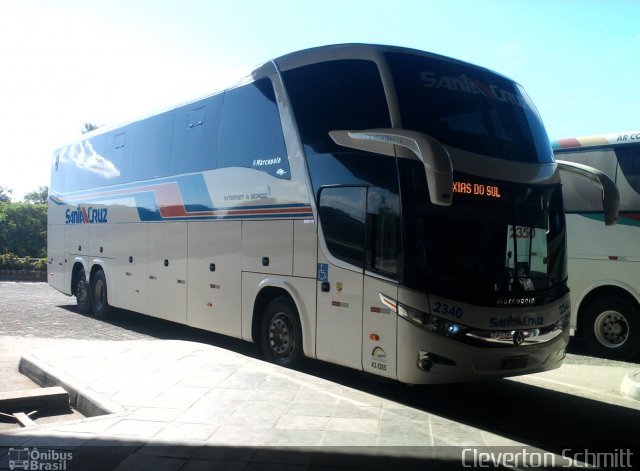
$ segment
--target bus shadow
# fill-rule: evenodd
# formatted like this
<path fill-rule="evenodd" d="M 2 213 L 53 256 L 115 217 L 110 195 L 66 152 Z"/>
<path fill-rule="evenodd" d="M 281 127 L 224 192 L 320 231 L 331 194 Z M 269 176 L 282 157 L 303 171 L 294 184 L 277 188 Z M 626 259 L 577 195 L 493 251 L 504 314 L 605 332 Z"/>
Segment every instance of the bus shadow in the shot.
<path fill-rule="evenodd" d="M 636 352 L 632 357 L 624 360 L 613 360 L 590 351 L 589 350 L 584 340 L 576 336 L 571 336 L 567 349 L 567 353 L 585 357 L 589 357 L 593 359 L 602 360 L 602 362 L 617 362 L 631 364 L 638 364 L 640 361 L 640 351 Z"/>
<path fill-rule="evenodd" d="M 463 424 L 519 442 L 558 454 L 567 448 L 625 448 L 634 446 L 640 433 L 640 411 L 599 401 L 505 379 L 461 384 L 409 386 L 317 360 L 307 359 L 300 369 L 305 373 Z M 135 332 L 147 337 L 198 342 L 226 349 L 254 358 L 261 358 L 256 345 L 226 336 L 123 310 L 116 310 L 113 316 L 104 322 Z M 74 307 L 60 306 L 66 309 Z"/>
<path fill-rule="evenodd" d="M 305 372 L 432 414 L 526 444 L 557 453 L 567 448 L 632 448 L 637 446 L 637 438 L 640 433 L 640 410 L 633 409 L 506 379 L 458 384 L 409 386 L 393 382 L 382 382 L 365 375 L 354 375 L 352 370 L 316 361 L 309 361 Z"/>
<path fill-rule="evenodd" d="M 57 306 L 75 315 L 80 315 L 98 322 L 103 322 L 135 334 L 140 338 L 153 338 L 163 340 L 183 340 L 208 344 L 231 350 L 250 357 L 259 358 L 259 353 L 254 344 L 232 337 L 174 322 L 118 308 L 113 308 L 110 316 L 105 319 L 97 319 L 91 314 L 80 314 L 75 305 L 70 304 Z M 113 335 L 107 338 L 112 339 Z"/>

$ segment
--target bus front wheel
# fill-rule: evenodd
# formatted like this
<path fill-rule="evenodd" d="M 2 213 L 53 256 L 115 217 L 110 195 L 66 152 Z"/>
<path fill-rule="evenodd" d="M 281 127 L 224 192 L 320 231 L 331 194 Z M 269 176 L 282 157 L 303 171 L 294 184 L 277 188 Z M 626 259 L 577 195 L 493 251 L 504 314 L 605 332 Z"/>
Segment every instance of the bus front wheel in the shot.
<path fill-rule="evenodd" d="M 261 346 L 263 355 L 266 360 L 281 366 L 290 367 L 298 366 L 303 357 L 302 346 L 302 331 L 297 311 L 291 300 L 285 297 L 277 297 L 270 302 L 264 312 L 261 328 Z"/>
<path fill-rule="evenodd" d="M 610 359 L 625 360 L 632 358 L 638 351 L 640 347 L 640 321 L 637 310 L 627 301 L 616 296 L 607 296 L 599 299 L 590 304 L 585 312 L 581 328 L 583 336 L 589 350 L 596 354 Z"/>
<path fill-rule="evenodd" d="M 111 311 L 111 307 L 108 302 L 107 293 L 107 284 L 105 275 L 102 270 L 98 270 L 92 278 L 91 287 L 91 304 L 94 315 L 98 318 L 102 318 L 103 319 L 109 317 Z"/>

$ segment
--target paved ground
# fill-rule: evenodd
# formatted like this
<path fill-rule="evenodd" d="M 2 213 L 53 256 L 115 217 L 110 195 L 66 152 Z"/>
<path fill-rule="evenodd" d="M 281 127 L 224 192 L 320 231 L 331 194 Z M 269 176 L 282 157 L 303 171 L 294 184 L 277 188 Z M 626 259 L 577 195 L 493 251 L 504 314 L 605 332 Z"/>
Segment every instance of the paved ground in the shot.
<path fill-rule="evenodd" d="M 116 324 L 105 323 L 90 317 L 77 314 L 73 309 L 75 299 L 61 294 L 44 283 L 1 281 L 0 286 L 0 379 L 0 391 L 8 391 L 32 388 L 38 386 L 24 375 L 18 374 L 17 367 L 20 357 L 37 347 L 67 343 L 71 340 L 127 340 L 152 338 L 148 335 L 121 327 Z"/>
<path fill-rule="evenodd" d="M 533 447 L 560 454 L 564 448 L 606 447 L 619 449 L 635 446 L 640 430 L 640 403 L 622 397 L 617 388 L 625 373 L 639 369 L 636 364 L 587 359 L 573 354 L 561 370 L 521 378 L 474 384 L 413 387 L 376 381 L 350 370 L 310 360 L 301 371 L 285 370 L 258 360 L 251 344 L 126 312 L 107 324 L 66 309 L 73 299 L 57 294 L 45 284 L 0 283 L 0 345 L 15 356 L 15 348 L 25 356 L 23 365 L 34 376 L 64 383 L 87 403 L 110 411 L 104 416 L 0 434 L 0 446 L 71 452 L 75 461 L 67 469 L 125 469 L 210 469 L 213 465 L 234 469 L 280 468 L 283 464 L 300 469 L 329 467 L 383 469 L 410 465 L 424 469 L 425 463 L 459 469 L 462 447 L 484 450 L 510 450 Z M 8 449 L 0 449 L 0 470 L 8 464 Z"/>

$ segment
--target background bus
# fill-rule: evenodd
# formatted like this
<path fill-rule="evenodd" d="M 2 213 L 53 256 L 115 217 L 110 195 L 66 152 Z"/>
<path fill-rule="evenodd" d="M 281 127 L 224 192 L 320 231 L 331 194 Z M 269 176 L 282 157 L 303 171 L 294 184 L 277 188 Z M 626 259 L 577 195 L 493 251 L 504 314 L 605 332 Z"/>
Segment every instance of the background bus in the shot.
<path fill-rule="evenodd" d="M 100 129 L 54 152 L 48 222 L 49 282 L 62 292 L 75 295 L 79 309 L 103 317 L 114 306 L 257 342 L 268 360 L 289 366 L 308 356 L 409 383 L 436 383 L 508 376 L 557 368 L 563 360 L 568 339 L 569 299 L 566 282 L 565 225 L 560 173 L 538 114 L 521 86 L 500 75 L 463 62 L 415 50 L 371 45 L 335 45 L 292 53 L 261 65 L 236 87 L 117 128 Z M 586 172 L 571 165 L 561 165 L 569 171 Z"/>
<path fill-rule="evenodd" d="M 636 355 L 640 346 L 640 130 L 623 133 L 562 139 L 552 142 L 556 158 L 589 165 L 602 171 L 614 178 L 620 194 L 620 216 L 615 226 L 605 227 L 601 222 L 603 218 L 599 202 L 583 194 L 581 187 L 569 179 L 563 180 L 564 197 L 567 216 L 569 277 L 573 310 L 572 325 L 593 352 L 610 358 L 627 359 Z"/>

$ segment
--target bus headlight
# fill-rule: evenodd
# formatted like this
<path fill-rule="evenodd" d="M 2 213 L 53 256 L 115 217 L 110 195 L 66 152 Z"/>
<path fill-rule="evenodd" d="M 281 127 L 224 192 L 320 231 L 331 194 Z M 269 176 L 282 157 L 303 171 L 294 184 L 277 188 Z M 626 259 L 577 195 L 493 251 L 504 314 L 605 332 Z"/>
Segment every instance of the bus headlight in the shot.
<path fill-rule="evenodd" d="M 397 303 L 397 314 L 412 322 L 420 325 L 424 325 L 427 318 L 428 314 L 415 309 L 411 308 L 400 303 Z"/>
<path fill-rule="evenodd" d="M 462 329 L 463 328 L 459 325 L 455 323 L 447 323 L 446 329 L 447 333 L 448 334 L 454 336 L 460 333 Z"/>
<path fill-rule="evenodd" d="M 456 337 L 464 335 L 470 328 L 461 325 L 410 307 L 389 298 L 381 293 L 379 293 L 380 297 L 382 303 L 400 316 L 412 323 L 418 325 L 426 330 L 450 337 Z"/>

